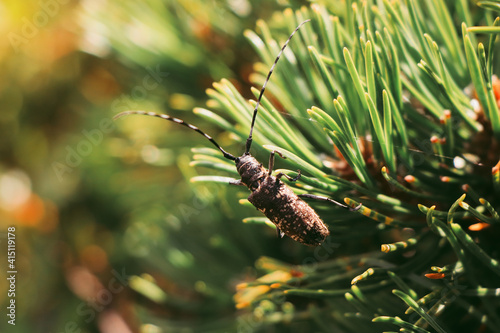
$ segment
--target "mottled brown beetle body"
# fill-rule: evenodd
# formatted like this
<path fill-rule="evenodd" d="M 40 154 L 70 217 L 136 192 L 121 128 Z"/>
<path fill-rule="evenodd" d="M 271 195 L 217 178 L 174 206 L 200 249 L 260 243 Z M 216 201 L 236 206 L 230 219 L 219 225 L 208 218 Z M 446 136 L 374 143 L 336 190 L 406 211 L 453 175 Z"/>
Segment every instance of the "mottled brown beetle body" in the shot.
<path fill-rule="evenodd" d="M 321 244 L 329 234 L 329 230 L 314 210 L 294 193 L 291 188 L 286 185 L 278 178 L 269 174 L 267 170 L 252 155 L 248 154 L 242 156 L 236 160 L 236 166 L 241 178 L 241 182 L 249 188 L 252 192 L 247 199 L 272 222 L 275 224 L 280 235 L 284 234 L 297 241 L 310 246 L 317 246 Z"/>

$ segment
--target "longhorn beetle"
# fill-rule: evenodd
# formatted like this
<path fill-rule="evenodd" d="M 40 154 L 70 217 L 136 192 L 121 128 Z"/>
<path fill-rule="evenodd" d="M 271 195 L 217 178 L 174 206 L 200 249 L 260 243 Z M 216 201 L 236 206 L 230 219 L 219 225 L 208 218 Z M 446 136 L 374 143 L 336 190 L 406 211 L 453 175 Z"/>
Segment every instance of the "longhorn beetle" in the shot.
<path fill-rule="evenodd" d="M 315 211 L 299 197 L 316 199 L 329 202 L 352 211 L 359 209 L 361 205 L 353 209 L 332 199 L 326 197 L 308 194 L 296 195 L 291 188 L 284 184 L 279 178 L 284 177 L 293 182 L 298 180 L 301 176 L 300 169 L 295 179 L 281 172 L 273 177 L 272 172 L 276 154 L 285 159 L 280 152 L 275 150 L 271 152 L 267 171 L 250 153 L 252 141 L 252 135 L 259 105 L 267 84 L 280 57 L 293 36 L 301 26 L 311 20 L 306 20 L 297 26 L 282 47 L 272 66 L 262 87 L 254 110 L 249 135 L 246 141 L 246 148 L 242 156 L 237 157 L 225 151 L 213 138 L 196 127 L 181 120 L 167 115 L 143 111 L 125 111 L 118 114 L 114 117 L 115 120 L 125 115 L 136 114 L 156 117 L 175 122 L 199 133 L 206 138 L 222 152 L 224 157 L 235 162 L 237 170 L 241 178 L 240 180 L 229 182 L 233 185 L 243 185 L 248 187 L 252 193 L 248 197 L 249 201 L 270 220 L 276 225 L 279 237 L 286 235 L 297 241 L 310 246 L 316 246 L 321 244 L 329 234 L 329 230 Z"/>

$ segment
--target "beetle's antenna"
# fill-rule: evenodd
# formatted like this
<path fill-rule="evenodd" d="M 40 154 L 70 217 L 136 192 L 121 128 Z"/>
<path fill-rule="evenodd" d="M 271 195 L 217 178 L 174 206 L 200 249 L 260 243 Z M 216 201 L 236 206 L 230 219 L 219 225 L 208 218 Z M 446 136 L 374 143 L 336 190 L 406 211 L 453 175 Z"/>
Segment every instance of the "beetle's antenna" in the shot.
<path fill-rule="evenodd" d="M 273 64 L 261 89 L 256 105 L 254 109 L 253 116 L 251 124 L 249 136 L 246 141 L 246 145 L 245 154 L 249 153 L 252 142 L 252 135 L 255 122 L 258 111 L 259 106 L 267 84 L 274 69 L 284 50 L 292 38 L 295 33 L 300 29 L 302 25 L 310 21 L 310 19 L 308 19 L 299 24 L 291 34 L 287 40 L 282 47 Z"/>
<path fill-rule="evenodd" d="M 124 111 L 114 116 L 113 119 L 115 120 L 123 116 L 133 114 L 152 116 L 171 121 L 184 126 L 201 134 L 211 142 L 223 153 L 224 157 L 230 160 L 236 160 L 236 157 L 231 154 L 227 152 L 221 147 L 219 145 L 212 137 L 205 133 L 195 126 L 185 122 L 181 119 L 173 117 L 163 114 L 159 114 L 154 112 L 140 111 Z"/>

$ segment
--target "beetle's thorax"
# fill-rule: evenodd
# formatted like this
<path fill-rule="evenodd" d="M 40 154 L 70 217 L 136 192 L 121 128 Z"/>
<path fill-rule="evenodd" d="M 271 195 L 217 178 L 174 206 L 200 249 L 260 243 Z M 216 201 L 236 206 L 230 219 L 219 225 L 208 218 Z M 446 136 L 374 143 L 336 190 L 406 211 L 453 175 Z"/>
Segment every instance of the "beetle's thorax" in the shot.
<path fill-rule="evenodd" d="M 264 178 L 268 175 L 268 171 L 252 156 L 249 154 L 245 154 L 240 157 L 236 159 L 236 164 L 237 170 L 241 178 L 241 182 L 245 184 L 249 189 L 253 191 L 258 188 L 261 181 Z"/>

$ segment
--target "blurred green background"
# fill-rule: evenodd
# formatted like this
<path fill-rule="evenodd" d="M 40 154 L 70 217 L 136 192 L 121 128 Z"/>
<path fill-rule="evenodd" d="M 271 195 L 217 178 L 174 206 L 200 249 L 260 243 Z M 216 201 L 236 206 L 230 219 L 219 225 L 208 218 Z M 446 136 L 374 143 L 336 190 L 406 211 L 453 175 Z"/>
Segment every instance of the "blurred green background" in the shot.
<path fill-rule="evenodd" d="M 6 246 L 8 226 L 16 226 L 16 327 L 8 325 L 5 316 L 9 286 L 6 279 L 0 279 L 1 332 L 155 332 L 159 326 L 165 331 L 180 331 L 184 328 L 197 331 L 234 331 L 237 324 L 232 297 L 237 283 L 256 276 L 250 268 L 258 257 L 282 245 L 271 229 L 246 225 L 240 222 L 252 208 L 238 208 L 236 197 L 245 197 L 247 192 L 215 184 L 192 184 L 188 181 L 199 171 L 190 167 L 191 147 L 208 145 L 203 138 L 173 124 L 143 117 L 128 117 L 116 124 L 110 119 L 120 111 L 142 109 L 166 112 L 200 126 L 231 151 L 238 153 L 243 147 L 229 145 L 230 140 L 192 113 L 191 108 L 205 104 L 205 90 L 216 80 L 229 77 L 245 96 L 250 96 L 248 77 L 257 58 L 243 36 L 243 29 L 255 27 L 256 18 L 269 18 L 273 11 L 300 5 L 299 1 L 192 1 L 148 0 L 142 1 L 49 0 L 45 1 L 3 1 L 0 5 L 0 66 L 0 134 L 0 261 L 1 277 L 7 270 Z"/>
<path fill-rule="evenodd" d="M 500 122 L 496 113 L 500 98 L 498 75 L 498 43 L 483 32 L 497 32 L 495 17 L 500 1 L 318 1 L 308 8 L 309 1 L 185 0 L 104 1 L 41 0 L 0 2 L 0 69 L 0 273 L 0 332 L 247 332 L 330 331 L 377 332 L 394 324 L 421 332 L 444 332 L 433 317 L 452 330 L 476 327 L 478 333 L 498 329 L 498 239 L 500 175 L 498 160 Z M 113 116 L 126 109 L 155 111 L 184 119 L 212 135 L 221 146 L 237 156 L 242 151 L 252 105 L 241 98 L 253 98 L 250 81 L 261 85 L 283 41 L 304 18 L 313 18 L 293 40 L 271 81 L 262 105 L 252 152 L 261 162 L 268 159 L 270 146 L 290 147 L 288 161 L 277 160 L 277 168 L 288 164 L 290 176 L 299 166 L 305 174 L 293 191 L 328 195 L 351 204 L 364 203 L 357 214 L 316 202 L 333 235 L 319 248 L 306 247 L 287 238 L 279 239 L 260 214 L 245 200 L 248 190 L 215 182 L 218 175 L 227 176 L 234 166 L 221 163 L 221 157 L 203 137 L 173 123 L 149 117 L 129 116 L 113 122 Z M 8 229 L 15 227 L 16 261 L 7 257 Z M 16 306 L 16 326 L 8 324 L 7 307 L 14 298 Z M 8 277 L 11 269 L 17 270 L 15 297 Z M 352 130 L 339 135 L 334 117 Z M 384 126 L 374 121 L 376 113 L 384 114 Z M 345 154 L 347 146 L 358 149 L 358 154 Z M 221 119 L 204 109 L 194 107 L 219 110 Z M 408 305 L 420 313 L 404 313 Z M 457 155 L 464 165 L 454 165 Z M 395 98 L 389 109 L 388 95 Z M 469 164 L 459 156 L 470 156 Z"/>

